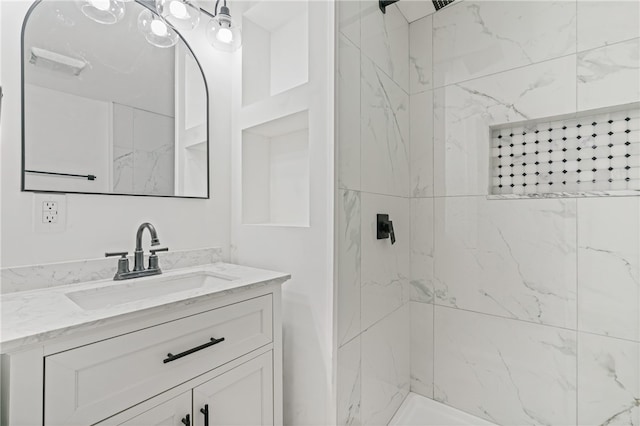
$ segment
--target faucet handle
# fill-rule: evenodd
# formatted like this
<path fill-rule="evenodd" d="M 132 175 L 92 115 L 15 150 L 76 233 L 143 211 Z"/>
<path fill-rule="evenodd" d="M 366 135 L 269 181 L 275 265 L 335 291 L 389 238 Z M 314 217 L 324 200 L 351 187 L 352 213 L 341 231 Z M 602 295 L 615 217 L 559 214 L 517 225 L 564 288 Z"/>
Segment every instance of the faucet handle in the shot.
<path fill-rule="evenodd" d="M 111 257 L 120 256 L 124 258 L 125 257 L 128 255 L 128 252 L 106 252 L 105 255 L 105 257 Z"/>
<path fill-rule="evenodd" d="M 129 267 L 129 259 L 127 258 L 128 252 L 107 252 L 104 257 L 122 256 L 118 261 L 118 268 L 116 273 L 113 280 L 118 280 L 123 279 L 122 275 L 130 272 Z"/>
<path fill-rule="evenodd" d="M 160 248 L 156 249 L 150 248 L 149 250 L 152 255 L 155 255 L 157 251 L 158 252 L 165 252 L 169 251 L 169 248 L 167 247 L 163 247 L 165 248 Z"/>
<path fill-rule="evenodd" d="M 160 269 L 158 261 L 158 257 L 155 252 L 165 252 L 169 250 L 167 247 L 163 247 L 165 248 L 151 249 L 150 250 L 151 254 L 149 257 L 149 265 L 148 269 L 151 270 L 155 270 L 160 271 Z"/>

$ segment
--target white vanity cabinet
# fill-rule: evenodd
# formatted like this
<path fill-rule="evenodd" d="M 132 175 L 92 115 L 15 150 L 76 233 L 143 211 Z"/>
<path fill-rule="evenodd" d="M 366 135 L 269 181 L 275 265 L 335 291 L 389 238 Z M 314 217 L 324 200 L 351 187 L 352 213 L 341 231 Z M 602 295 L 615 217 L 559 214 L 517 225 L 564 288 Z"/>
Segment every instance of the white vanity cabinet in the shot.
<path fill-rule="evenodd" d="M 169 394 L 157 397 L 140 406 L 129 409 L 98 424 L 100 426 L 185 426 L 274 425 L 273 355 L 271 350 L 230 369 L 222 369 L 217 376 L 205 381 L 186 392 L 173 397 Z M 141 413 L 146 407 L 152 407 Z M 203 380 L 196 380 L 197 384 Z"/>
<path fill-rule="evenodd" d="M 193 401 L 194 411 L 200 411 L 194 414 L 193 426 L 222 425 L 273 425 L 273 389 L 272 354 L 268 352 L 211 380 L 204 383 L 193 389 Z M 208 417 L 208 422 L 204 420 Z"/>
<path fill-rule="evenodd" d="M 119 421 L 116 419 L 102 422 L 97 425 L 101 426 L 115 425 L 122 426 L 138 426 L 142 425 L 149 426 L 191 426 L 192 412 L 191 414 L 192 404 L 191 392 L 186 392 L 160 404 L 140 414 L 131 413 L 129 410 L 116 417 L 121 418 L 127 418 L 127 420 Z"/>
<path fill-rule="evenodd" d="M 273 284 L 246 290 L 221 297 L 189 303 L 175 309 L 167 309 L 151 314 L 137 313 L 138 318 L 99 326 L 93 331 L 83 331 L 79 336 L 71 334 L 22 351 L 2 355 L 2 425 L 19 426 L 127 425 L 132 426 L 163 425 L 187 426 L 228 425 L 282 425 L 282 364 L 280 302 L 280 284 Z"/>

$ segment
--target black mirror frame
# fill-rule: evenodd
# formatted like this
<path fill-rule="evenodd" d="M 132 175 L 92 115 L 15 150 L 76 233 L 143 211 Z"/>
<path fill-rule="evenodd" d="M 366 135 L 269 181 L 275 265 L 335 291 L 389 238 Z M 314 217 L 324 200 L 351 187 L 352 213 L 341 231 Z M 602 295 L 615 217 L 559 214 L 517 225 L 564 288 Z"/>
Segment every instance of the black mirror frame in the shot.
<path fill-rule="evenodd" d="M 30 16 L 33 11 L 43 0 L 35 0 L 26 13 L 22 26 L 21 33 L 21 137 L 21 192 L 72 194 L 123 196 L 151 197 L 168 198 L 199 199 L 210 199 L 211 190 L 210 173 L 211 164 L 210 123 L 210 114 L 209 91 L 206 76 L 198 59 L 191 47 L 177 29 L 176 32 L 180 39 L 185 45 L 195 60 L 201 73 L 205 87 L 206 105 L 206 119 L 207 123 L 206 130 L 207 164 L 207 191 L 206 196 L 187 196 L 173 195 L 139 194 L 71 191 L 41 190 L 29 189 L 25 189 L 26 157 L 25 134 L 25 61 L 24 40 L 27 23 Z M 153 0 L 134 0 L 135 2 L 157 14 L 155 9 Z M 202 8 L 200 12 L 205 14 L 212 18 L 212 14 Z"/>

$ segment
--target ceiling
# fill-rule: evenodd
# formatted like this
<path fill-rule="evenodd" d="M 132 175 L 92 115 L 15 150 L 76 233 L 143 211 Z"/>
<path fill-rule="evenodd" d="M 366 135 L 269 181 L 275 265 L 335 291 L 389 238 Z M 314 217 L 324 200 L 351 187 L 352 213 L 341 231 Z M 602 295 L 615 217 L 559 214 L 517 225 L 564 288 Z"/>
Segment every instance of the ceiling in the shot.
<path fill-rule="evenodd" d="M 455 0 L 401 0 L 396 3 L 397 6 L 409 23 L 417 20 L 432 14 L 436 11 L 452 3 Z"/>
<path fill-rule="evenodd" d="M 396 4 L 399 9 L 406 19 L 410 23 L 417 20 L 429 15 L 436 11 L 433 3 L 431 0 L 399 0 Z"/>
<path fill-rule="evenodd" d="M 175 48 L 163 49 L 150 45 L 137 28 L 137 17 L 143 7 L 134 2 L 125 3 L 126 12 L 123 20 L 113 25 L 99 24 L 85 17 L 72 1 L 63 0 L 39 2 L 29 16 L 24 35 L 24 46 L 25 82 L 31 84 L 101 101 L 110 101 L 170 116 L 174 115 L 174 76 Z M 89 65 L 77 76 L 36 66 L 29 62 L 32 46 L 84 61 Z"/>

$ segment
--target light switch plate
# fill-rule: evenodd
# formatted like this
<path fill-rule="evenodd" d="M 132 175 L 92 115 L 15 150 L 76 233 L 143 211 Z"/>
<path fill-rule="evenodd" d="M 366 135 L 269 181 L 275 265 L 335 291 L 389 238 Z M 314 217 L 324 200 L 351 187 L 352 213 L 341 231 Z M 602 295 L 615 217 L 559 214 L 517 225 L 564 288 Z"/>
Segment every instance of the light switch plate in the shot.
<path fill-rule="evenodd" d="M 63 232 L 66 228 L 66 194 L 57 194 L 35 193 L 33 199 L 33 224 L 35 233 L 50 233 Z"/>

